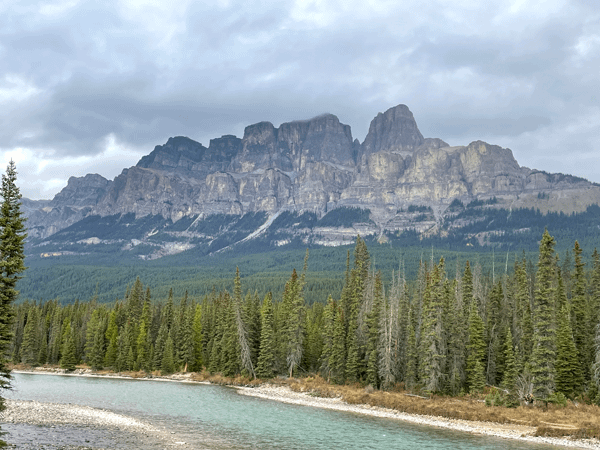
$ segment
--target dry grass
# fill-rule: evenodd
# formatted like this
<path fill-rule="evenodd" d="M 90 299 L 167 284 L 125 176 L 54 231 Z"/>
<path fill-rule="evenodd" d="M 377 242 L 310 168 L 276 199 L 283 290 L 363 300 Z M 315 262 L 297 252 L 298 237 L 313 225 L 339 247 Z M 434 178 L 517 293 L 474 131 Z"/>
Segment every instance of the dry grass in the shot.
<path fill-rule="evenodd" d="M 570 402 L 564 407 L 549 404 L 547 407 L 520 406 L 516 408 L 510 408 L 495 406 L 486 406 L 482 396 L 447 397 L 439 396 L 424 398 L 413 396 L 399 388 L 392 391 L 378 391 L 356 385 L 348 386 L 331 385 L 319 376 L 302 379 L 292 379 L 285 382 L 292 390 L 322 397 L 339 397 L 349 404 L 363 404 L 392 409 L 407 413 L 466 420 L 530 426 L 536 428 L 535 436 L 550 436 L 554 437 L 571 436 L 577 438 L 600 438 L 600 408 L 595 405 L 577 404 Z"/>

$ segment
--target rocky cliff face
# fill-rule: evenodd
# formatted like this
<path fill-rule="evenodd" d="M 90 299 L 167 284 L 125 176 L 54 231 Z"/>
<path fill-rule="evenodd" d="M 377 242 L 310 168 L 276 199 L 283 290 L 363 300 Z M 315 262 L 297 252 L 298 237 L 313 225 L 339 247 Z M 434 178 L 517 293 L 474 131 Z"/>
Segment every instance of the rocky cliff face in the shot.
<path fill-rule="evenodd" d="M 370 209 L 375 229 L 402 229 L 416 226 L 408 216 L 402 216 L 410 205 L 424 205 L 432 208 L 433 219 L 442 217 L 449 204 L 455 199 L 468 202 L 477 199 L 499 198 L 501 205 L 513 207 L 528 206 L 542 194 L 546 200 L 543 209 L 574 211 L 600 201 L 600 187 L 579 178 L 530 170 L 519 166 L 510 150 L 478 141 L 462 146 L 450 146 L 442 140 L 423 137 L 410 110 L 403 104 L 375 116 L 362 145 L 352 138 L 351 128 L 329 113 L 309 120 L 284 123 L 277 128 L 269 122 L 262 122 L 246 127 L 243 138 L 227 135 L 210 141 L 208 148 L 186 137 L 172 137 L 110 182 L 97 174 L 70 179 L 68 184 L 50 203 L 27 203 L 26 213 L 29 217 L 30 236 L 44 238 L 90 214 L 103 216 L 132 213 L 137 217 L 158 215 L 175 222 L 186 217 L 226 214 L 239 215 L 263 210 L 270 217 L 284 210 L 314 212 L 319 217 L 340 206 Z"/>

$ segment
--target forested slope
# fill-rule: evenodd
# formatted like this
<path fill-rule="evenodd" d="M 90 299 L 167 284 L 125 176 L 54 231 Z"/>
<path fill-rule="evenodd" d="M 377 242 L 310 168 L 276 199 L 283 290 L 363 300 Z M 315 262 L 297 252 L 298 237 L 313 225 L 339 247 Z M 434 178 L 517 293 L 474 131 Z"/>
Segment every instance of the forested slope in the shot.
<path fill-rule="evenodd" d="M 164 373 L 183 370 L 219 372 L 229 377 L 240 373 L 266 378 L 276 375 L 319 373 L 334 383 L 361 383 L 387 389 L 399 383 L 413 391 L 446 393 L 479 392 L 488 384 L 501 387 L 506 394 L 500 401 L 511 404 L 529 397 L 548 402 L 577 397 L 598 401 L 598 369 L 600 365 L 600 336 L 596 336 L 600 305 L 600 254 L 587 252 L 592 264 L 585 264 L 583 251 L 575 241 L 572 262 L 559 264 L 552 236 L 544 231 L 536 261 L 528 261 L 525 257 L 511 261 L 512 271 L 485 275 L 480 264 L 468 262 L 458 270 L 448 265 L 444 257 L 423 260 L 415 277 L 409 280 L 401 268 L 389 282 L 383 281 L 364 240 L 358 238 L 351 258 L 348 251 L 340 294 L 309 304 L 305 301 L 310 272 L 292 270 L 280 293 L 262 295 L 242 284 L 239 272 L 234 275 L 232 290 L 214 290 L 201 298 L 169 294 L 166 302 L 153 300 L 153 292 L 138 279 L 119 301 L 107 305 L 92 301 L 63 305 L 55 301 L 17 305 L 12 352 L 13 361 L 35 365 L 49 363 L 70 369 L 82 361 L 97 369 L 160 371 Z"/>

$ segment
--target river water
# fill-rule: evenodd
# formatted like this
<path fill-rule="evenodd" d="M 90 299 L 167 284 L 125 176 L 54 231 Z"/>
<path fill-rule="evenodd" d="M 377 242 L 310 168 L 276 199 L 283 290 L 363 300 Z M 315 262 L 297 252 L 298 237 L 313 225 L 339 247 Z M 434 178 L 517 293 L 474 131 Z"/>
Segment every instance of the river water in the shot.
<path fill-rule="evenodd" d="M 284 450 L 329 449 L 550 449 L 555 447 L 531 444 L 406 423 L 392 419 L 375 418 L 358 414 L 287 404 L 238 394 L 236 389 L 211 385 L 139 380 L 24 374 L 14 374 L 14 390 L 5 396 L 10 399 L 90 406 L 135 418 L 164 431 L 169 440 L 151 442 L 152 437 L 72 426 L 52 427 L 3 424 L 2 429 L 10 433 L 3 438 L 17 448 L 86 448 L 143 449 L 175 448 L 212 449 L 273 449 Z"/>

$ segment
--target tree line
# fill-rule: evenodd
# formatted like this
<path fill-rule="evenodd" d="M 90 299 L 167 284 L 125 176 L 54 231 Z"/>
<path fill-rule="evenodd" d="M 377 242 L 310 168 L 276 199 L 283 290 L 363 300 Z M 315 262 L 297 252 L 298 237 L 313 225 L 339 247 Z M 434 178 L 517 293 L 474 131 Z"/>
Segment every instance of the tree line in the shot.
<path fill-rule="evenodd" d="M 13 339 L 10 348 L 13 364 L 59 364 L 69 371 L 82 362 L 96 369 L 171 373 L 177 371 L 205 371 L 231 376 L 242 375 L 264 379 L 280 375 L 295 376 L 318 373 L 333 383 L 358 383 L 384 389 L 400 386 L 413 391 L 453 395 L 482 392 L 486 385 L 498 387 L 506 403 L 527 399 L 545 402 L 577 397 L 599 401 L 600 367 L 600 255 L 594 250 L 590 267 L 586 268 L 578 241 L 573 246 L 574 265 L 559 264 L 554 240 L 546 230 L 541 240 L 537 265 L 524 258 L 514 261 L 514 270 L 501 276 L 484 275 L 480 266 L 467 263 L 450 277 L 444 259 L 421 261 L 416 278 L 408 281 L 401 266 L 390 284 L 385 287 L 380 273 L 373 270 L 365 241 L 358 236 L 352 256 L 348 250 L 342 291 L 339 297 L 307 305 L 304 299 L 308 253 L 301 273 L 294 269 L 277 299 L 269 292 L 261 299 L 255 290 L 244 293 L 238 269 L 235 274 L 232 292 L 214 290 L 199 300 L 186 295 L 176 300 L 171 292 L 166 301 L 154 302 L 150 291 L 138 278 L 121 300 L 105 305 L 94 300 L 62 306 L 57 300 L 40 303 L 28 301 L 14 307 Z"/>

